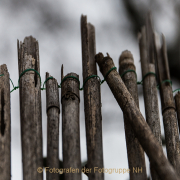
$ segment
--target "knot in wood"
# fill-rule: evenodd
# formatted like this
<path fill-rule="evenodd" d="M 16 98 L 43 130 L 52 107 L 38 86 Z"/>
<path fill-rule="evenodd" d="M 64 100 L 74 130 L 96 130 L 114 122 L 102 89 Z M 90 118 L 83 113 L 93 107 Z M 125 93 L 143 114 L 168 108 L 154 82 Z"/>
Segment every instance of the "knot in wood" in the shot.
<path fill-rule="evenodd" d="M 65 97 L 66 100 L 70 99 L 75 100 L 75 95 L 71 92 L 67 92 L 64 97 Z"/>

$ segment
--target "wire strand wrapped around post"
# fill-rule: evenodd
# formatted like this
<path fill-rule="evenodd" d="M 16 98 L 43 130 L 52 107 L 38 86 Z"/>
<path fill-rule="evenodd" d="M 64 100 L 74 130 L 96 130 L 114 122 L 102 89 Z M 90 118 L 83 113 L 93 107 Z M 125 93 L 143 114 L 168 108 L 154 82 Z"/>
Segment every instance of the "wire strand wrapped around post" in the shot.
<path fill-rule="evenodd" d="M 119 74 L 116 70 L 112 70 L 109 74 L 106 79 L 106 81 L 123 112 L 126 115 L 129 122 L 133 128 L 135 134 L 142 147 L 146 153 L 155 169 L 161 179 L 166 180 L 178 180 L 180 179 L 175 171 L 172 166 L 166 158 L 161 147 L 152 132 L 145 120 L 131 95 L 124 84 Z M 103 75 L 104 76 L 107 72 L 107 71 L 113 67 L 114 67 L 114 63 L 112 59 L 108 56 L 104 57 L 102 53 L 98 53 L 95 57 L 97 63 L 98 63 L 100 70 Z"/>
<path fill-rule="evenodd" d="M 147 180 L 146 167 L 145 160 L 144 151 L 141 146 L 133 131 L 133 129 L 127 118 L 127 116 L 124 112 L 123 114 L 124 118 L 124 125 L 126 138 L 126 142 L 128 159 L 129 169 L 131 170 L 130 173 L 130 179 L 137 180 Z M 137 84 L 137 78 L 135 73 L 131 71 L 123 75 L 122 79 L 128 90 L 134 99 L 136 103 L 137 107 L 139 107 L 138 93 Z M 133 56 L 130 51 L 126 50 L 127 51 L 123 51 L 119 59 L 119 74 L 122 74 L 130 69 L 135 71 L 136 68 L 135 68 Z M 142 169 L 142 173 L 133 173 L 132 169 L 135 167 L 141 167 Z"/>

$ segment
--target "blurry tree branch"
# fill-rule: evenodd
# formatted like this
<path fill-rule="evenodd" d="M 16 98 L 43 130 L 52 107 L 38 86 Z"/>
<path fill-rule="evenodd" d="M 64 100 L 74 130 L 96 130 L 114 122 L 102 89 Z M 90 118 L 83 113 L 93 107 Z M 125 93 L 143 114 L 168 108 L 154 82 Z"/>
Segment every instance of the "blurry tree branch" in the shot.
<path fill-rule="evenodd" d="M 139 5 L 132 0 L 123 0 L 123 2 L 127 15 L 128 16 L 132 26 L 132 34 L 136 37 L 142 26 L 145 25 L 145 20 L 147 13 L 151 10 L 151 12 L 156 12 L 160 10 L 161 12 L 162 8 L 156 8 L 156 6 L 151 6 L 151 8 L 153 9 L 149 9 L 149 6 L 142 6 L 140 3 Z M 176 37 L 174 43 L 171 45 L 167 45 L 167 50 L 169 62 L 169 66 L 171 75 L 172 78 L 176 79 L 180 79 L 180 75 L 179 71 L 180 67 L 180 33 L 179 28 L 180 24 L 180 20 L 176 21 L 173 22 L 176 23 L 178 22 L 176 32 Z M 177 18 L 180 19 L 180 3 L 176 2 L 172 2 L 175 4 L 173 4 L 177 15 Z M 155 5 L 161 2 L 157 1 L 159 0 L 149 0 L 150 3 L 154 3 Z M 166 5 L 162 0 L 161 5 L 161 7 Z"/>

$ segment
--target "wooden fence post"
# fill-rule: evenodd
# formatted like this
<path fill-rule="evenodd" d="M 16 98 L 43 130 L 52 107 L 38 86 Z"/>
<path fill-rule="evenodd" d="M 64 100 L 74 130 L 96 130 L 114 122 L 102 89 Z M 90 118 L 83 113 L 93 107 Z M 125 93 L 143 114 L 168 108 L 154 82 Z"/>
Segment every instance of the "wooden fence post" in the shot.
<path fill-rule="evenodd" d="M 126 140 L 127 151 L 128 157 L 129 169 L 131 170 L 130 173 L 130 179 L 133 180 L 147 180 L 146 167 L 145 162 L 144 151 L 141 146 L 133 131 L 133 129 L 127 118 L 126 114 L 122 114 L 124 115 L 124 121 Z M 137 87 L 137 78 L 135 73 L 133 72 L 126 72 L 129 70 L 135 70 L 134 60 L 132 55 L 131 52 L 126 50 L 127 51 L 123 51 L 119 59 L 119 73 L 120 75 L 124 74 L 123 75 L 122 79 L 128 90 L 134 99 L 138 108 L 139 108 L 138 92 Z M 141 173 L 134 173 L 133 170 L 134 167 L 141 167 L 142 171 Z"/>
<path fill-rule="evenodd" d="M 95 56 L 96 61 L 98 64 L 100 68 L 100 70 L 104 77 L 106 77 L 107 84 L 108 84 L 114 96 L 122 110 L 125 115 L 126 113 L 128 119 L 132 126 L 135 134 L 144 150 L 148 156 L 150 160 L 150 161 L 154 167 L 160 178 L 164 180 L 178 180 L 180 179 L 171 165 L 164 155 L 162 148 L 159 144 L 159 143 L 153 134 L 150 128 L 143 117 L 133 98 L 127 89 L 117 71 L 113 69 L 110 73 L 109 71 L 114 67 L 114 65 L 113 60 L 108 56 L 104 57 L 102 53 L 100 53 Z M 106 74 L 109 72 L 107 76 Z"/>
<path fill-rule="evenodd" d="M 48 75 L 50 74 L 46 72 L 46 81 L 47 79 L 46 85 L 46 101 L 47 121 L 47 165 L 48 169 L 47 168 L 46 175 L 46 179 L 49 180 L 59 180 L 59 176 L 60 176 L 57 170 L 58 168 L 59 170 L 59 117 L 60 111 L 59 96 L 59 92 L 57 80 L 53 78 L 54 79 L 48 79 L 50 76 Z M 55 168 L 55 173 L 52 173 L 48 171 L 48 170 L 52 168 L 52 169 Z"/>
<path fill-rule="evenodd" d="M 33 180 L 37 179 L 39 180 L 43 180 L 43 175 L 42 170 L 43 166 L 42 151 L 42 123 L 41 100 L 41 85 L 40 78 L 34 70 L 23 72 L 28 69 L 33 69 L 40 73 L 39 56 L 39 50 L 38 43 L 35 38 L 31 36 L 25 38 L 23 43 L 18 41 L 18 55 L 19 75 L 22 75 L 19 81 L 20 99 L 20 109 L 21 131 L 22 154 L 23 170 L 23 180 Z M 20 74 L 24 72 L 24 75 Z"/>
<path fill-rule="evenodd" d="M 93 78 L 89 79 L 84 86 L 84 104 L 86 129 L 87 149 L 88 158 L 87 167 L 88 169 L 92 169 L 90 173 L 88 173 L 89 180 L 104 180 L 104 173 L 94 172 L 94 167 L 103 168 L 103 158 L 102 135 L 102 122 L 101 107 L 100 84 L 99 80 L 97 78 L 93 77 Z M 96 65 L 94 57 L 96 52 L 95 41 L 95 30 L 94 26 L 89 23 L 87 25 L 87 17 L 85 16 L 81 16 L 81 31 L 82 51 L 82 55 L 83 77 L 83 81 L 84 83 L 86 79 L 92 75 L 97 75 L 97 72 Z"/>
<path fill-rule="evenodd" d="M 66 169 L 64 173 L 64 179 L 67 180 L 81 180 L 81 163 L 80 146 L 79 115 L 79 104 L 80 100 L 79 91 L 79 81 L 73 78 L 67 78 L 62 82 L 61 87 L 61 93 L 62 113 L 62 124 L 63 156 L 63 168 Z M 79 79 L 78 75 L 74 73 L 70 73 L 65 76 L 65 78 L 69 76 L 74 76 Z M 64 77 L 62 72 L 61 74 L 62 74 L 61 79 L 62 81 Z"/>
<path fill-rule="evenodd" d="M 180 177 L 180 148 L 179 137 L 177 121 L 176 115 L 175 106 L 172 89 L 170 82 L 170 76 L 168 62 L 166 48 L 165 39 L 163 35 L 163 42 L 161 48 L 157 43 L 157 41 L 155 41 L 156 53 L 156 57 L 158 73 L 159 86 L 160 90 L 161 100 L 162 112 L 164 125 L 165 135 L 167 154 L 167 156 L 170 162 L 173 166 L 177 172 Z"/>
<path fill-rule="evenodd" d="M 11 128 L 10 101 L 10 90 L 9 75 L 7 67 L 4 63 L 3 65 L 0 66 L 0 75 L 2 75 L 0 78 L 0 180 L 10 180 L 11 178 Z"/>
<path fill-rule="evenodd" d="M 155 71 L 155 59 L 154 55 L 155 51 L 154 52 L 153 33 L 152 26 L 150 21 L 150 17 L 148 17 L 146 25 L 147 26 L 142 28 L 141 33 L 139 37 L 139 45 L 141 61 L 142 78 L 145 78 L 143 82 L 143 91 L 145 107 L 146 120 L 156 138 L 159 142 L 159 143 L 162 147 L 161 134 L 160 120 L 159 113 L 158 100 L 157 89 Z M 158 180 L 160 179 L 151 164 L 150 165 L 152 180 Z M 155 74 L 147 74 L 151 72 Z"/>

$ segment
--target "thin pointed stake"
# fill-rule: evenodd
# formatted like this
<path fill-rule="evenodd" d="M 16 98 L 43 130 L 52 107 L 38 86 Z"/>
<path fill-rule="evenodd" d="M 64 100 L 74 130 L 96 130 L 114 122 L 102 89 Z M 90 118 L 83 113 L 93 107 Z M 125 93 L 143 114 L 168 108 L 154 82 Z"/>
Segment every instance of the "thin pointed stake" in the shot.
<path fill-rule="evenodd" d="M 64 77 L 63 72 L 63 65 L 62 63 L 61 70 L 61 81 L 62 81 Z"/>

